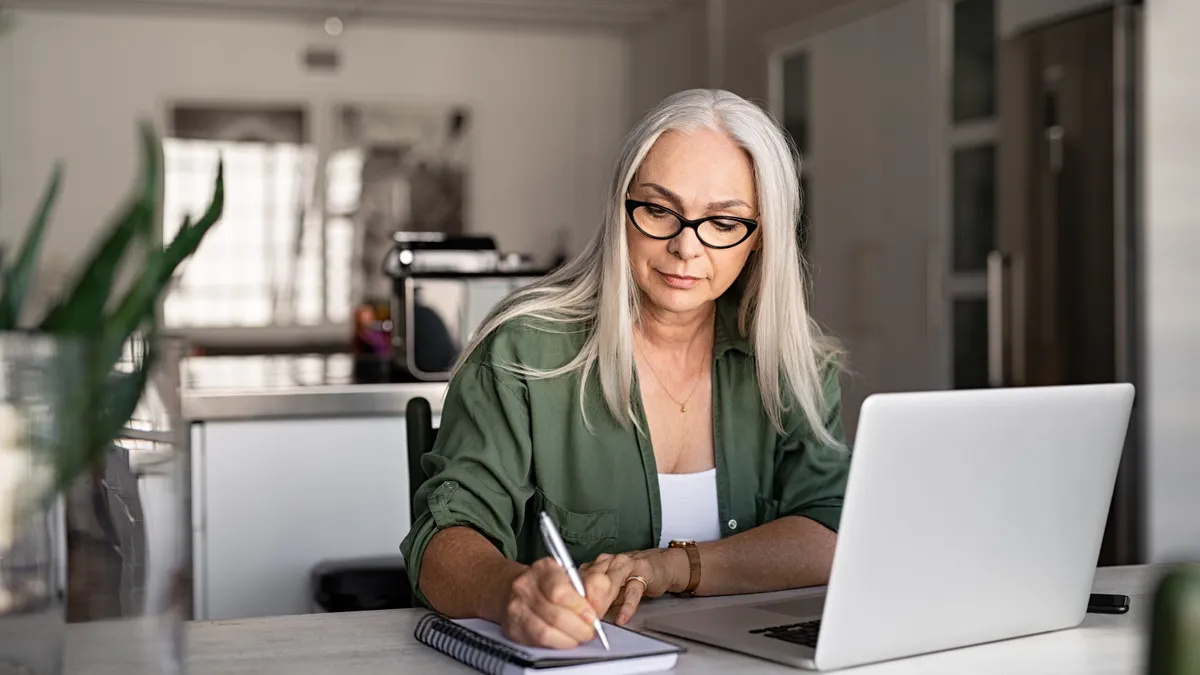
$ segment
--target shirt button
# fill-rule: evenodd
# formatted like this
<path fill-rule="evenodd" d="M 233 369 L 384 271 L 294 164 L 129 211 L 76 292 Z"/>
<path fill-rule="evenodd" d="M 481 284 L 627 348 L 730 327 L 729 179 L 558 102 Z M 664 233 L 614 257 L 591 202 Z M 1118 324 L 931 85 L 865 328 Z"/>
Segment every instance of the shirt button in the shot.
<path fill-rule="evenodd" d="M 732 519 L 728 521 L 727 525 L 730 530 L 736 530 L 737 528 L 737 521 L 733 519 Z"/>

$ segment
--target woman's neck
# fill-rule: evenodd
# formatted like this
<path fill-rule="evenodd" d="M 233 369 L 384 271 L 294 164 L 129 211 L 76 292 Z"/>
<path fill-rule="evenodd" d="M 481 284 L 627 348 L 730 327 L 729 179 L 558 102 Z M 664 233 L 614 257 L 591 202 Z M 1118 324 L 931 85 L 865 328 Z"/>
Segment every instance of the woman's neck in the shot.
<path fill-rule="evenodd" d="M 716 303 L 711 303 L 707 306 L 685 314 L 661 311 L 643 305 L 637 333 L 645 347 L 680 365 L 690 362 L 695 354 L 700 351 L 706 352 L 711 349 L 714 333 L 713 321 Z"/>

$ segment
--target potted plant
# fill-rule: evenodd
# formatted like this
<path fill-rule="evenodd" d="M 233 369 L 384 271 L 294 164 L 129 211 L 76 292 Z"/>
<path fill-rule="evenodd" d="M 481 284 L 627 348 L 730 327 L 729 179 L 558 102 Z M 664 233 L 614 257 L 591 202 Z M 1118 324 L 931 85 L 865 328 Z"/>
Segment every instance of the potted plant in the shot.
<path fill-rule="evenodd" d="M 56 166 L 22 242 L 0 264 L 0 671 L 7 661 L 41 675 L 58 670 L 61 661 L 63 594 L 54 571 L 65 565 L 61 497 L 75 484 L 101 473 L 118 437 L 141 400 L 157 360 L 158 305 L 178 266 L 193 253 L 221 216 L 224 202 L 223 170 L 219 161 L 211 202 L 198 221 L 185 220 L 175 237 L 164 246 L 158 243 L 160 215 L 159 191 L 163 165 L 161 144 L 150 124 L 141 124 L 142 168 L 139 187 L 102 231 L 92 252 L 61 296 L 52 301 L 44 315 L 27 322 L 26 301 L 35 278 L 38 259 L 62 181 L 62 166 Z M 58 617 L 56 635 L 46 632 L 45 614 Z M 126 285 L 117 282 L 131 270 L 135 273 Z M 41 615 L 40 624 L 28 618 Z"/>
<path fill-rule="evenodd" d="M 1152 605 L 1147 671 L 1148 675 L 1193 675 L 1200 672 L 1200 564 L 1173 566 L 1157 584 Z"/>

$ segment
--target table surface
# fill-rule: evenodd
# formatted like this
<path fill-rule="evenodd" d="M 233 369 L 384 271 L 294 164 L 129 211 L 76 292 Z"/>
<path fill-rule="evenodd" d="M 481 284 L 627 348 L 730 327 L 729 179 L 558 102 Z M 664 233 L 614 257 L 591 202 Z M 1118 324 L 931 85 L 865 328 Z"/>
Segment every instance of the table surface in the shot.
<path fill-rule="evenodd" d="M 388 611 L 304 615 L 193 623 L 187 625 L 188 675 L 234 675 L 383 674 L 411 672 L 466 673 L 476 672 L 417 642 L 412 634 L 422 610 L 392 610 Z M 988 673 L 1133 674 L 1144 671 L 1144 644 L 1154 586 L 1165 570 L 1164 566 L 1100 567 L 1094 585 L 1095 592 L 1131 595 L 1131 611 L 1124 615 L 1088 615 L 1078 628 L 840 671 L 868 675 Z M 139 671 L 116 622 L 70 625 L 67 638 L 66 671 L 69 675 L 124 675 Z M 666 638 L 688 647 L 672 672 L 700 674 L 736 672 L 740 675 L 804 672 L 771 662 L 672 637 Z M 634 620 L 634 627 L 645 617 L 686 607 L 713 607 L 740 601 L 739 597 L 681 599 L 673 597 L 647 601 Z M 810 594 L 811 590 L 761 594 L 763 600 Z"/>

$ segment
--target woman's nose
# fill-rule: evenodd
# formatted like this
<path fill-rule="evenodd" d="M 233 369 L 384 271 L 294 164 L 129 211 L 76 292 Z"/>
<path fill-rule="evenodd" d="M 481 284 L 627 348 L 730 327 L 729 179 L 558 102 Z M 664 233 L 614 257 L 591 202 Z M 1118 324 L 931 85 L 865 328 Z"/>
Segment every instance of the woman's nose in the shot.
<path fill-rule="evenodd" d="M 702 255 L 704 246 L 700 241 L 694 229 L 685 227 L 682 231 L 669 241 L 668 246 L 668 250 L 682 259 L 686 260 L 694 258 Z"/>

